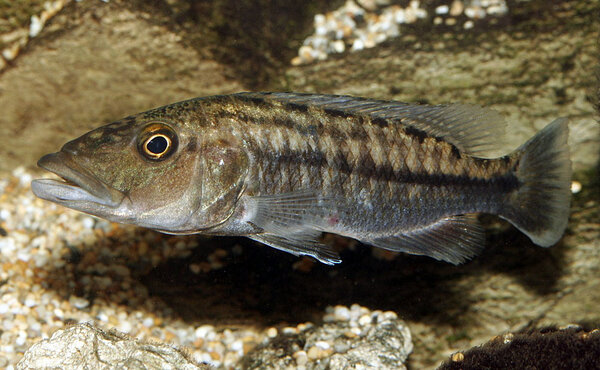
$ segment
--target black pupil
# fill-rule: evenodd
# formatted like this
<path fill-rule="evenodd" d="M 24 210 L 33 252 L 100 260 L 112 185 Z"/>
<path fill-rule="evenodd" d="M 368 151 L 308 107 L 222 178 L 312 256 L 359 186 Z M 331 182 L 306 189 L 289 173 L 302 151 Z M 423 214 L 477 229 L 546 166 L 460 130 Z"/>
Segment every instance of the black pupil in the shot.
<path fill-rule="evenodd" d="M 168 146 L 168 142 L 166 138 L 162 136 L 156 136 L 149 141 L 147 142 L 146 147 L 148 151 L 154 154 L 161 154 L 165 152 Z"/>

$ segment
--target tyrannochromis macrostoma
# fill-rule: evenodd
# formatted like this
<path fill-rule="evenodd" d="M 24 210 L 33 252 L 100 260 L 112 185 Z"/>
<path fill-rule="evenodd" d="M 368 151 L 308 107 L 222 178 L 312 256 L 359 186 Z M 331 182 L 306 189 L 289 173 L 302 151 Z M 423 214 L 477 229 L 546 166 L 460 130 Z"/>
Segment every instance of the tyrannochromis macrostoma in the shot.
<path fill-rule="evenodd" d="M 37 179 L 31 185 L 37 196 L 92 215 L 175 234 L 241 235 L 296 255 L 308 255 L 328 264 L 341 262 L 334 249 L 317 241 L 322 231 L 342 235 L 380 248 L 427 256 L 457 264 L 477 254 L 483 247 L 485 237 L 473 213 L 484 212 L 501 216 L 527 235 L 536 244 L 547 247 L 556 243 L 564 232 L 569 214 L 571 166 L 567 142 L 568 128 L 566 119 L 555 120 L 512 153 L 496 158 L 488 158 L 503 136 L 505 125 L 497 112 L 470 105 L 419 105 L 342 96 L 283 93 L 243 93 L 194 99 L 161 107 L 100 127 L 64 145 L 61 151 L 41 157 L 38 164 L 65 180 Z"/>

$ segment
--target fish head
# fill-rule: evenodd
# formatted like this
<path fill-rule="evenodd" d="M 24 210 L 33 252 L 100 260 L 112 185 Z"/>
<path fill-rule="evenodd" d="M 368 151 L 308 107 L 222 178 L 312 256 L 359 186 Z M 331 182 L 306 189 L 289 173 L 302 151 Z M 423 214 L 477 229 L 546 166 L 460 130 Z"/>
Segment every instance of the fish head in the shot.
<path fill-rule="evenodd" d="M 238 147 L 231 147 L 233 141 L 196 132 L 186 125 L 165 120 L 130 118 L 101 127 L 65 144 L 59 152 L 43 156 L 38 162 L 39 166 L 58 175 L 61 179 L 41 179 L 32 181 L 32 191 L 39 197 L 70 208 L 117 222 L 142 226 L 168 233 L 197 233 L 214 227 L 226 221 L 231 215 L 242 190 L 248 165 L 244 150 Z"/>

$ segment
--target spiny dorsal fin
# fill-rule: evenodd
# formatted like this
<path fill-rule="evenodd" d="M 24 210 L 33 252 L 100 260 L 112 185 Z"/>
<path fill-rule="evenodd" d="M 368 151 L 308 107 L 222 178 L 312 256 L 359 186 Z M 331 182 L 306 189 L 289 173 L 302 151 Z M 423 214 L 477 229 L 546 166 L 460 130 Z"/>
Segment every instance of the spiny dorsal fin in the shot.
<path fill-rule="evenodd" d="M 504 143 L 506 125 L 502 116 L 496 111 L 474 105 L 462 104 L 438 105 L 420 105 L 391 101 L 378 100 L 338 95 L 301 94 L 295 93 L 241 93 L 236 96 L 262 99 L 339 111 L 354 115 L 362 115 L 394 121 L 420 130 L 430 135 L 444 139 L 466 153 L 482 157 L 489 157 L 498 156 L 503 147 Z"/>

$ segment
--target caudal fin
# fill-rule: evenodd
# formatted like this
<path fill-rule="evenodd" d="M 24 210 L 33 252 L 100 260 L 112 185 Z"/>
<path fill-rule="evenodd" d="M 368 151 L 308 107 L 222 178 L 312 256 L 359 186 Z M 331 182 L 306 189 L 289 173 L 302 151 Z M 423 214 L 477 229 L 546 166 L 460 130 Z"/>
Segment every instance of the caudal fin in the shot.
<path fill-rule="evenodd" d="M 567 225 L 569 214 L 571 193 L 570 189 L 571 181 L 571 162 L 569 157 L 568 136 L 568 120 L 560 117 L 548 125 L 517 150 L 521 157 L 516 172 L 517 177 L 522 185 L 510 196 L 501 213 L 502 217 L 506 219 L 523 232 L 536 244 L 544 247 L 548 247 L 556 243 L 561 238 Z"/>

